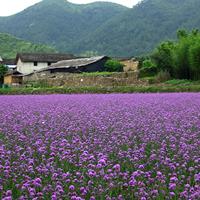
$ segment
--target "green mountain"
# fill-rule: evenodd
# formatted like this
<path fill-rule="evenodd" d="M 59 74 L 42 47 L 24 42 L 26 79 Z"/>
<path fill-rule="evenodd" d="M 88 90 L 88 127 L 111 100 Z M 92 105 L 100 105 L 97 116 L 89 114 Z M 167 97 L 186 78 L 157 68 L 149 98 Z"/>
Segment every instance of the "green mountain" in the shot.
<path fill-rule="evenodd" d="M 1 33 L 0 34 L 0 56 L 4 58 L 15 58 L 16 54 L 19 52 L 55 52 L 57 51 L 53 48 L 46 45 L 36 44 L 31 43 L 17 38 L 12 36 L 12 35 Z"/>
<path fill-rule="evenodd" d="M 118 17 L 114 18 L 107 23 L 103 25 L 86 40 L 84 42 L 77 44 L 77 49 L 81 49 L 83 51 L 87 49 L 93 50 L 94 46 L 96 51 L 101 52 L 106 51 L 107 54 L 116 55 L 118 56 L 123 55 L 128 56 L 145 54 L 153 50 L 157 44 L 163 40 L 172 39 L 176 38 L 176 33 L 178 29 L 189 29 L 200 28 L 200 15 L 199 11 L 200 5 L 200 0 L 182 0 L 180 3 L 180 0 L 144 0 L 139 4 Z"/>
<path fill-rule="evenodd" d="M 200 16 L 199 12 L 200 4 L 199 0 L 167 0 L 144 0 L 140 3 L 132 8 L 127 8 L 114 3 L 102 2 L 98 2 L 89 4 L 79 5 L 68 2 L 65 0 L 43 0 L 43 1 L 26 9 L 18 14 L 7 17 L 0 17 L 0 32 L 7 32 L 23 39 L 50 45 L 62 52 L 70 52 L 76 54 L 80 54 L 86 52 L 96 52 L 99 54 L 106 54 L 112 56 L 135 56 L 148 53 L 162 40 L 171 39 L 175 38 L 177 29 L 183 28 L 187 29 L 200 28 Z"/>
<path fill-rule="evenodd" d="M 60 51 L 70 51 L 73 53 L 77 53 L 73 51 L 74 43 L 81 42 L 83 38 L 87 38 L 89 34 L 95 30 L 111 18 L 116 16 L 124 12 L 127 8 L 117 4 L 103 2 L 99 2 L 88 4 L 83 5 L 73 4 L 64 0 L 43 0 L 43 1 L 28 8 L 18 14 L 7 17 L 0 18 L 0 32 L 6 32 L 14 35 L 21 38 L 34 42 L 38 42 L 51 45 L 56 47 Z"/>

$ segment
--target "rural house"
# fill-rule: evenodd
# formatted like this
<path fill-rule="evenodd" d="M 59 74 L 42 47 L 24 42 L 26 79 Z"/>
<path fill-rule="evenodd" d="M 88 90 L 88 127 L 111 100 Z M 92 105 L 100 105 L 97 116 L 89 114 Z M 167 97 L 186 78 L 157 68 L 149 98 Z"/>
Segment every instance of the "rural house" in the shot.
<path fill-rule="evenodd" d="M 38 71 L 33 72 L 24 76 L 24 80 L 27 81 L 35 81 L 40 79 L 57 78 L 61 78 L 69 73 L 73 73 L 90 72 L 98 72 L 105 71 L 105 65 L 106 61 L 110 59 L 109 57 L 105 56 L 97 56 L 99 57 L 83 58 L 68 60 L 66 60 L 60 61 L 46 68 L 42 69 Z"/>
<path fill-rule="evenodd" d="M 16 67 L 15 59 L 6 59 L 2 58 L 4 59 L 0 59 L 0 64 L 6 65 L 7 66 L 9 70 L 14 70 Z"/>
<path fill-rule="evenodd" d="M 66 54 L 44 53 L 18 53 L 16 57 L 16 63 L 17 71 L 18 71 L 23 74 L 27 74 L 31 73 L 35 71 L 42 70 L 40 69 L 46 68 L 52 64 L 62 60 L 65 60 L 77 58 L 74 55 L 70 54 Z"/>

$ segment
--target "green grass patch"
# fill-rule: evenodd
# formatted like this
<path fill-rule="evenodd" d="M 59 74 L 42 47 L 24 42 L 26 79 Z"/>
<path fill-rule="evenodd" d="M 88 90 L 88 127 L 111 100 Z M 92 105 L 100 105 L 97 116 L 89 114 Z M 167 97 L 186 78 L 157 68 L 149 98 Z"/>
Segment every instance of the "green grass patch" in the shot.
<path fill-rule="evenodd" d="M 177 85 L 192 85 L 195 84 L 193 85 L 200 84 L 200 81 L 195 81 L 184 79 L 171 79 L 173 80 L 169 80 L 165 82 L 166 84 Z"/>

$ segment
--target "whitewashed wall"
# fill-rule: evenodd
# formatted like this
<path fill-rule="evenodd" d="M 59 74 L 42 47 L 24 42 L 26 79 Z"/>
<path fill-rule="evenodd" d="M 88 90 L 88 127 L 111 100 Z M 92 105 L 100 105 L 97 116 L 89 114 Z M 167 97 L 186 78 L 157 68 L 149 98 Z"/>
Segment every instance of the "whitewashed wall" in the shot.
<path fill-rule="evenodd" d="M 35 65 L 34 67 L 34 63 L 32 62 L 22 62 L 20 58 L 19 59 L 17 63 L 17 71 L 22 72 L 20 73 L 26 74 L 31 73 L 36 70 L 36 71 L 41 69 L 44 68 L 48 67 L 48 63 L 38 62 L 36 67 Z"/>

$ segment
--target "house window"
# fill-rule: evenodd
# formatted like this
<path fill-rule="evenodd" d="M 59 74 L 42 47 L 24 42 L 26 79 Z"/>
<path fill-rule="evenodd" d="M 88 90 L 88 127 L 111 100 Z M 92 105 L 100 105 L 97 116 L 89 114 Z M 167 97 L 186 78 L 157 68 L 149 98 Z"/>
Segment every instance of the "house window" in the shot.
<path fill-rule="evenodd" d="M 48 66 L 52 65 L 51 64 L 51 62 L 48 62 Z"/>
<path fill-rule="evenodd" d="M 34 66 L 38 66 L 38 62 L 34 62 Z"/>

